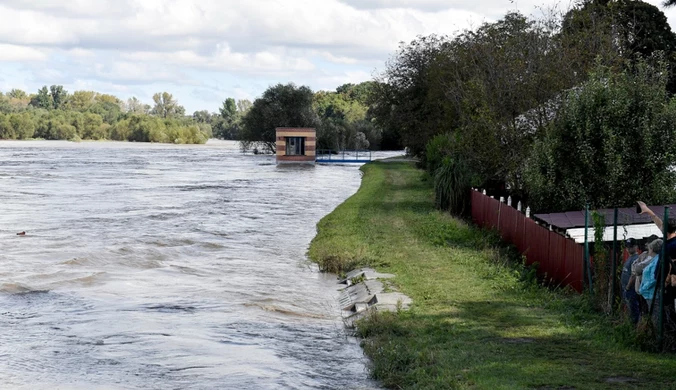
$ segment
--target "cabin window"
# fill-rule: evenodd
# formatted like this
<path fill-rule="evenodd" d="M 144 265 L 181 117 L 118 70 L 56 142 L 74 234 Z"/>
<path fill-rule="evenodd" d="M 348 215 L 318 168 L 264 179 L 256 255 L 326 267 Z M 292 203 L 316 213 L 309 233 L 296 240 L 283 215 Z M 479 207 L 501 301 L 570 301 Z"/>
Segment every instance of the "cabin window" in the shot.
<path fill-rule="evenodd" d="M 286 137 L 286 155 L 289 156 L 305 155 L 305 137 Z"/>

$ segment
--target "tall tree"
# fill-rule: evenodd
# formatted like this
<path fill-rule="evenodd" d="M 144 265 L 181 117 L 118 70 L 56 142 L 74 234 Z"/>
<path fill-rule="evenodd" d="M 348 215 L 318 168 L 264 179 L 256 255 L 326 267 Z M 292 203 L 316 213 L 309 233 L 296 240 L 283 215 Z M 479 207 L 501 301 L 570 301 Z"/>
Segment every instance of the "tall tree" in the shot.
<path fill-rule="evenodd" d="M 153 100 L 155 105 L 151 111 L 152 114 L 163 118 L 167 118 L 183 116 L 185 113 L 184 107 L 180 106 L 170 93 L 164 92 L 160 93 L 155 93 L 153 96 Z"/>
<path fill-rule="evenodd" d="M 237 114 L 237 107 L 235 99 L 231 98 L 227 98 L 223 103 L 221 108 L 219 108 L 220 113 L 222 118 L 228 121 L 234 121 Z"/>
<path fill-rule="evenodd" d="M 291 83 L 286 85 L 278 84 L 268 88 L 261 97 L 255 100 L 252 107 L 243 119 L 244 126 L 240 139 L 245 142 L 256 143 L 261 145 L 271 152 L 276 150 L 276 142 L 275 127 L 316 127 L 319 123 L 319 119 L 312 106 L 314 94 L 310 88 L 305 86 L 298 87 Z"/>
<path fill-rule="evenodd" d="M 53 108 L 53 99 L 47 86 L 43 86 L 40 90 L 39 88 L 37 95 L 33 96 L 31 100 L 30 104 L 36 108 L 51 109 Z"/>
<path fill-rule="evenodd" d="M 430 89 L 433 85 L 429 73 L 435 61 L 441 53 L 443 48 L 450 41 L 445 37 L 432 35 L 418 38 L 409 44 L 402 43 L 397 53 L 387 62 L 385 71 L 377 77 L 372 91 L 373 97 L 371 112 L 377 124 L 381 128 L 399 132 L 405 145 L 412 154 L 421 156 L 429 139 L 436 134 L 443 131 L 438 125 L 439 123 L 448 124 L 447 116 L 442 107 L 428 100 Z"/>
<path fill-rule="evenodd" d="M 552 212 L 582 209 L 587 202 L 596 208 L 631 206 L 637 198 L 656 204 L 672 201 L 675 195 L 676 177 L 673 167 L 676 160 L 676 127 L 676 101 L 667 94 L 665 65 L 655 69 L 641 61 L 632 71 L 613 74 L 606 68 L 598 68 L 590 80 L 569 93 L 555 120 L 548 127 L 546 133 L 536 143 L 527 165 L 525 178 L 532 208 L 540 212 Z"/>
<path fill-rule="evenodd" d="M 28 97 L 27 93 L 25 91 L 18 89 L 13 89 L 6 93 L 7 98 L 18 99 L 27 99 Z"/>
<path fill-rule="evenodd" d="M 572 64 L 579 62 L 586 62 L 586 69 L 590 69 L 596 61 L 620 69 L 625 66 L 629 66 L 638 58 L 648 58 L 659 53 L 659 57 L 666 59 L 670 66 L 670 76 L 668 88 L 672 93 L 676 92 L 676 36 L 672 31 L 664 13 L 655 6 L 640 0 L 587 0 L 567 13 L 563 21 L 562 37 L 567 40 L 568 45 L 575 47 L 585 46 L 585 50 L 579 51 L 585 55 L 570 59 Z"/>
<path fill-rule="evenodd" d="M 142 103 L 137 97 L 133 97 L 128 99 L 125 105 L 125 112 L 133 114 L 149 114 L 151 109 L 149 105 Z"/>
<path fill-rule="evenodd" d="M 95 98 L 97 93 L 93 91 L 75 91 L 70 97 L 65 107 L 70 110 L 81 111 L 85 111 L 92 106 L 95 102 Z"/>
<path fill-rule="evenodd" d="M 53 107 L 54 109 L 58 109 L 63 108 L 68 98 L 68 93 L 62 85 L 52 85 L 50 88 L 50 95 L 52 99 Z"/>
<path fill-rule="evenodd" d="M 242 116 L 246 114 L 251 108 L 253 104 L 250 100 L 246 99 L 241 99 L 237 100 L 237 107 L 238 111 Z"/>

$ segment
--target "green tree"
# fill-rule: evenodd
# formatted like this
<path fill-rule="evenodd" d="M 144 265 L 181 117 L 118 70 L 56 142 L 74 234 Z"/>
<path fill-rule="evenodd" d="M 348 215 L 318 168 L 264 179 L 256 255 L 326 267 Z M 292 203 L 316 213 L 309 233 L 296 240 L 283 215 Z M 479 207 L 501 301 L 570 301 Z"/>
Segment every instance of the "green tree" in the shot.
<path fill-rule="evenodd" d="M 83 112 L 90 108 L 95 102 L 95 97 L 97 93 L 93 91 L 86 91 L 83 90 L 79 91 L 75 91 L 69 98 L 67 102 L 65 107 L 67 110 L 71 110 Z"/>
<path fill-rule="evenodd" d="M 26 92 L 22 90 L 18 89 L 13 89 L 6 93 L 6 97 L 13 99 L 19 99 L 21 100 L 28 99 L 28 96 Z"/>
<path fill-rule="evenodd" d="M 16 134 L 12 125 L 9 119 L 9 115 L 7 115 L 0 113 L 0 139 L 9 140 L 16 139 Z"/>
<path fill-rule="evenodd" d="M 676 65 L 676 36 L 672 31 L 664 13 L 656 7 L 643 1 L 635 0 L 589 0 L 574 8 L 564 16 L 562 34 L 568 45 L 578 47 L 584 46 L 585 50 L 578 50 L 584 56 L 570 57 L 571 64 L 585 63 L 588 70 L 600 59 L 603 64 L 618 68 L 632 64 L 637 58 L 649 58 L 657 53 L 669 63 L 671 74 L 668 87 L 672 93 L 676 92 L 676 73 L 673 69 Z"/>
<path fill-rule="evenodd" d="M 250 110 L 253 104 L 252 102 L 247 99 L 239 99 L 241 100 L 237 100 L 237 108 L 240 115 L 243 116 Z"/>
<path fill-rule="evenodd" d="M 232 98 L 227 98 L 219 109 L 220 115 L 212 117 L 212 126 L 214 135 L 218 138 L 234 140 L 239 138 L 239 134 L 242 126 L 242 118 L 244 114 L 240 109 L 247 109 L 248 106 L 246 102 L 241 101 L 237 102 Z"/>
<path fill-rule="evenodd" d="M 231 98 L 227 98 L 223 103 L 222 107 L 219 110 L 222 118 L 228 121 L 234 121 L 238 112 L 236 103 L 235 99 Z"/>
<path fill-rule="evenodd" d="M 62 85 L 52 85 L 50 88 L 50 95 L 52 99 L 53 109 L 59 109 L 63 108 L 68 98 L 68 93 Z"/>
<path fill-rule="evenodd" d="M 336 92 L 344 96 L 350 100 L 356 101 L 363 105 L 368 105 L 371 99 L 371 95 L 373 91 L 375 85 L 375 81 L 368 81 L 357 84 L 351 84 L 353 83 L 344 84 L 336 88 Z"/>
<path fill-rule="evenodd" d="M 211 123 L 212 119 L 212 115 L 206 110 L 203 110 L 199 111 L 195 111 L 192 116 L 192 117 L 196 122 L 200 123 L 204 123 L 208 124 Z"/>
<path fill-rule="evenodd" d="M 117 122 L 122 114 L 122 109 L 120 104 L 105 100 L 101 101 L 97 101 L 87 109 L 87 112 L 99 115 L 103 120 L 107 124 L 111 125 Z"/>
<path fill-rule="evenodd" d="M 436 104 L 440 101 L 430 100 L 430 91 L 433 86 L 433 81 L 429 76 L 434 63 L 440 55 L 444 47 L 449 44 L 448 38 L 432 35 L 418 38 L 409 44 L 401 44 L 397 53 L 387 62 L 385 71 L 376 77 L 376 82 L 372 87 L 372 98 L 370 111 L 374 118 L 376 125 L 384 129 L 401 135 L 402 141 L 412 154 L 421 156 L 427 143 L 434 135 L 444 131 L 438 124 L 442 123 L 446 126 L 452 126 L 443 105 Z"/>
<path fill-rule="evenodd" d="M 676 100 L 668 97 L 667 89 L 666 64 L 656 69 L 640 61 L 634 71 L 624 71 L 618 74 L 611 73 L 608 68 L 601 67 L 596 70 L 589 81 L 569 93 L 553 122 L 548 127 L 543 137 L 536 142 L 531 157 L 528 161 L 525 178 L 532 208 L 540 212 L 551 212 L 582 209 L 587 202 L 596 208 L 631 206 L 638 198 L 654 204 L 673 201 L 676 177 L 672 169 L 676 160 L 676 127 Z"/>
<path fill-rule="evenodd" d="M 317 127 L 319 119 L 313 108 L 313 91 L 308 87 L 304 86 L 298 87 L 291 83 L 286 85 L 278 84 L 268 88 L 261 97 L 255 100 L 252 107 L 243 119 L 243 128 L 241 132 L 241 141 L 259 144 L 272 153 L 276 150 L 276 142 L 275 127 Z"/>
<path fill-rule="evenodd" d="M 35 107 L 45 109 L 53 109 L 53 98 L 47 86 L 43 86 L 38 92 L 31 100 L 30 104 Z"/>
<path fill-rule="evenodd" d="M 9 115 L 9 122 L 17 139 L 28 139 L 33 138 L 35 131 L 35 124 L 30 114 L 26 112 L 21 113 L 17 113 Z"/>
<path fill-rule="evenodd" d="M 87 113 L 83 115 L 82 127 L 78 129 L 79 136 L 83 139 L 92 139 L 97 140 L 106 139 L 110 137 L 107 131 L 107 127 L 104 124 L 103 119 L 100 115 L 92 113 Z"/>
<path fill-rule="evenodd" d="M 162 118 L 166 118 L 179 117 L 184 115 L 185 111 L 184 107 L 180 106 L 176 100 L 174 99 L 172 95 L 166 92 L 158 93 L 153 95 L 153 100 L 155 105 L 151 111 L 151 114 Z"/>
<path fill-rule="evenodd" d="M 0 94 L 0 113 L 11 113 L 13 110 L 13 108 L 10 101 L 10 98 L 1 93 Z"/>
<path fill-rule="evenodd" d="M 140 100 L 135 97 L 132 97 L 127 100 L 125 107 L 125 112 L 133 114 L 149 114 L 151 110 L 150 106 L 141 102 Z"/>

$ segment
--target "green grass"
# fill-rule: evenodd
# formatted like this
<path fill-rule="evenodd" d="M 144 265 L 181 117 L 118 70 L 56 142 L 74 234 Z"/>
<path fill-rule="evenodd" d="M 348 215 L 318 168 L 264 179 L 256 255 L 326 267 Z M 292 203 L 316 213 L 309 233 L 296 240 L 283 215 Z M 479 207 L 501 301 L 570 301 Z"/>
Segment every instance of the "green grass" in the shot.
<path fill-rule="evenodd" d="M 358 333 L 363 337 L 362 346 L 370 358 L 372 375 L 389 388 L 434 389 L 465 388 L 496 389 L 530 388 L 539 389 L 646 388 L 657 389 L 676 388 L 676 356 L 641 352 L 636 347 L 632 328 L 616 318 L 609 318 L 590 310 L 585 298 L 569 291 L 553 291 L 523 280 L 524 270 L 510 262 L 515 253 L 500 245 L 494 234 L 481 230 L 434 209 L 432 183 L 410 163 L 376 162 L 363 166 L 364 176 L 360 190 L 318 224 L 318 234 L 311 244 L 309 255 L 324 270 L 340 273 L 362 265 L 374 266 L 379 271 L 397 274 L 393 284 L 415 302 L 408 312 L 376 314 L 358 323 Z"/>

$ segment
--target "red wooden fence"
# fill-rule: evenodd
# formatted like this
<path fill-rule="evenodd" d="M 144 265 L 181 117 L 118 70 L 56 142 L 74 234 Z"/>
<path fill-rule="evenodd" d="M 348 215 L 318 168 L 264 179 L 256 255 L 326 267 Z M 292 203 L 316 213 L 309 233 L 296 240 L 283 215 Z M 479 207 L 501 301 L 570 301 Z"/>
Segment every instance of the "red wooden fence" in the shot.
<path fill-rule="evenodd" d="M 579 292 L 583 290 L 583 246 L 578 244 L 574 241 L 539 225 L 514 208 L 508 205 L 477 191 L 472 191 L 472 220 L 481 227 L 497 230 L 504 240 L 513 243 L 520 253 L 525 255 L 527 264 L 539 263 L 538 273 L 553 283 L 562 286 L 570 286 Z"/>

